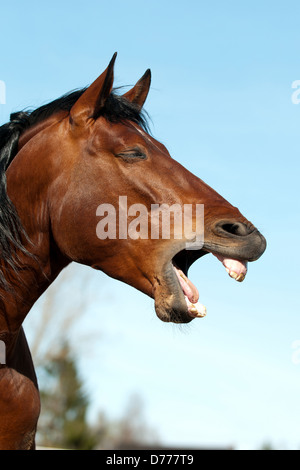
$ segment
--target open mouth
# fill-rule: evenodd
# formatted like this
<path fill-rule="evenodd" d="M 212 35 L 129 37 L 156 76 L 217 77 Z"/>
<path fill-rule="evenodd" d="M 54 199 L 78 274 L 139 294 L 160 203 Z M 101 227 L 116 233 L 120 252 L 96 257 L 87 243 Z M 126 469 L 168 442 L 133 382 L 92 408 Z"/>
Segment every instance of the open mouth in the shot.
<path fill-rule="evenodd" d="M 192 251 L 182 250 L 173 257 L 172 262 L 172 268 L 179 282 L 180 287 L 179 291 L 179 295 L 183 294 L 185 301 L 187 315 L 192 318 L 201 318 L 205 317 L 207 312 L 205 306 L 199 302 L 199 293 L 197 288 L 187 276 L 188 270 L 195 260 L 208 253 L 208 252 L 204 250 Z M 242 261 L 226 257 L 216 253 L 211 253 L 222 263 L 230 277 L 241 283 L 245 278 L 247 271 L 247 261 Z"/>
<path fill-rule="evenodd" d="M 247 273 L 247 263 L 258 260 L 266 248 L 266 240 L 257 229 L 244 223 L 238 222 L 230 223 L 226 220 L 221 220 L 214 224 L 201 249 L 188 249 L 178 244 L 177 248 L 173 245 L 167 256 L 162 259 L 160 274 L 156 279 L 154 290 L 155 308 L 157 316 L 163 321 L 178 323 L 187 323 L 196 318 L 203 318 L 206 314 L 206 308 L 199 300 L 199 293 L 197 288 L 188 277 L 188 270 L 196 260 L 209 253 L 215 256 L 223 265 L 230 277 L 239 282 L 243 281 Z"/>

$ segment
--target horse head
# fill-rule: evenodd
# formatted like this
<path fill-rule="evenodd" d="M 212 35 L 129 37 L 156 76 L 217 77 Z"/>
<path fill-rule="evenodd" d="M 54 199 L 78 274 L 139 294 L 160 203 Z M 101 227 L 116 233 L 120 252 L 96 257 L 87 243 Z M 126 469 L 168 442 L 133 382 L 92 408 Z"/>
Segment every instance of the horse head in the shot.
<path fill-rule="evenodd" d="M 205 315 L 205 309 L 199 302 L 198 290 L 187 276 L 189 267 L 199 258 L 209 253 L 215 255 L 224 265 L 231 277 L 241 282 L 244 278 L 247 270 L 247 262 L 257 260 L 265 250 L 265 240 L 256 228 L 233 206 L 214 190 L 172 158 L 165 146 L 153 138 L 147 130 L 142 109 L 148 94 L 151 76 L 149 69 L 130 91 L 120 96 L 113 91 L 115 54 L 107 68 L 87 89 L 81 93 L 68 111 L 64 110 L 27 142 L 19 152 L 27 155 L 23 160 L 27 167 L 34 166 L 39 179 L 41 195 L 40 200 L 40 217 L 44 232 L 50 230 L 54 244 L 62 257 L 93 267 L 136 288 L 154 298 L 156 313 L 163 321 L 186 322 Z M 176 208 L 185 216 L 184 209 L 197 206 L 204 208 L 202 220 L 197 226 L 196 211 L 190 213 L 190 232 L 196 236 L 200 225 L 202 232 L 201 243 L 192 247 L 191 238 L 184 230 L 178 237 L 178 230 L 186 219 L 170 215 L 169 237 L 157 236 L 149 223 L 151 217 L 163 207 Z M 130 236 L 128 225 L 138 213 L 140 218 L 136 220 L 134 236 Z M 108 229 L 105 236 L 99 236 L 105 215 Z M 37 163 L 37 154 L 42 156 Z M 127 217 L 124 223 L 124 212 Z"/>

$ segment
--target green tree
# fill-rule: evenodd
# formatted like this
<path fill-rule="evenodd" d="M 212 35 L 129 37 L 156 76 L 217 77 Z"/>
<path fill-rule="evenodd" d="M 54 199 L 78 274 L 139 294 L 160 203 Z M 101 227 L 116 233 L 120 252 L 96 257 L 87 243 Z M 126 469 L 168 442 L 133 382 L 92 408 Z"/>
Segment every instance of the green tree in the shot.
<path fill-rule="evenodd" d="M 78 373 L 75 360 L 72 356 L 68 344 L 65 344 L 40 371 L 42 378 L 41 396 L 42 408 L 38 431 L 38 442 L 44 446 L 50 446 L 68 449 L 87 450 L 93 449 L 96 445 L 98 441 L 98 436 L 92 431 L 87 422 L 86 418 L 89 402 L 87 395 L 83 392 L 83 385 Z"/>

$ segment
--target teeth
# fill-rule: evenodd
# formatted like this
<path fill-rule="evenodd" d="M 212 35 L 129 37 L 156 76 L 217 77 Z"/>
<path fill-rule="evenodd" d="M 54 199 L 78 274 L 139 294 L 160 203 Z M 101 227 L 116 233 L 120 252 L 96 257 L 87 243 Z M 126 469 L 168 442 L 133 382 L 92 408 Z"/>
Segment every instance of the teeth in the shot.
<path fill-rule="evenodd" d="M 236 281 L 241 282 L 245 279 L 245 274 L 243 273 L 237 274 L 236 272 L 232 271 L 230 271 L 227 267 L 226 270 L 230 277 L 231 277 L 236 280 Z"/>
<path fill-rule="evenodd" d="M 238 274 L 236 272 L 232 271 L 230 273 L 230 277 L 234 278 L 236 280 L 238 276 Z"/>
<path fill-rule="evenodd" d="M 192 304 L 190 311 L 195 317 L 202 318 L 206 316 L 207 312 L 206 307 L 198 302 L 197 304 Z"/>
<path fill-rule="evenodd" d="M 186 295 L 185 298 L 188 306 L 188 310 L 190 314 L 194 317 L 201 318 L 205 317 L 207 313 L 206 307 L 200 303 L 198 302 L 194 304 L 190 302 Z"/>
<path fill-rule="evenodd" d="M 245 279 L 245 274 L 241 273 L 240 274 L 236 279 L 236 281 L 241 282 Z"/>
<path fill-rule="evenodd" d="M 225 268 L 229 276 L 239 282 L 242 282 L 245 278 L 247 271 L 247 262 L 245 261 L 241 261 L 234 259 L 227 258 L 221 255 L 214 255 L 221 261 Z"/>

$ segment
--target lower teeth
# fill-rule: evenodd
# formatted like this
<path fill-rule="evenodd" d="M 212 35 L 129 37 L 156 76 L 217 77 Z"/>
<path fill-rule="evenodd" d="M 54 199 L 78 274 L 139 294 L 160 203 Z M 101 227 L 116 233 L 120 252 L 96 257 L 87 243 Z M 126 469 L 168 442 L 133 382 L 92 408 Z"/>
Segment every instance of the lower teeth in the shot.
<path fill-rule="evenodd" d="M 186 295 L 185 297 L 188 308 L 189 313 L 190 313 L 195 317 L 202 318 L 206 316 L 207 312 L 206 307 L 198 302 L 195 304 L 191 303 L 187 297 Z"/>

